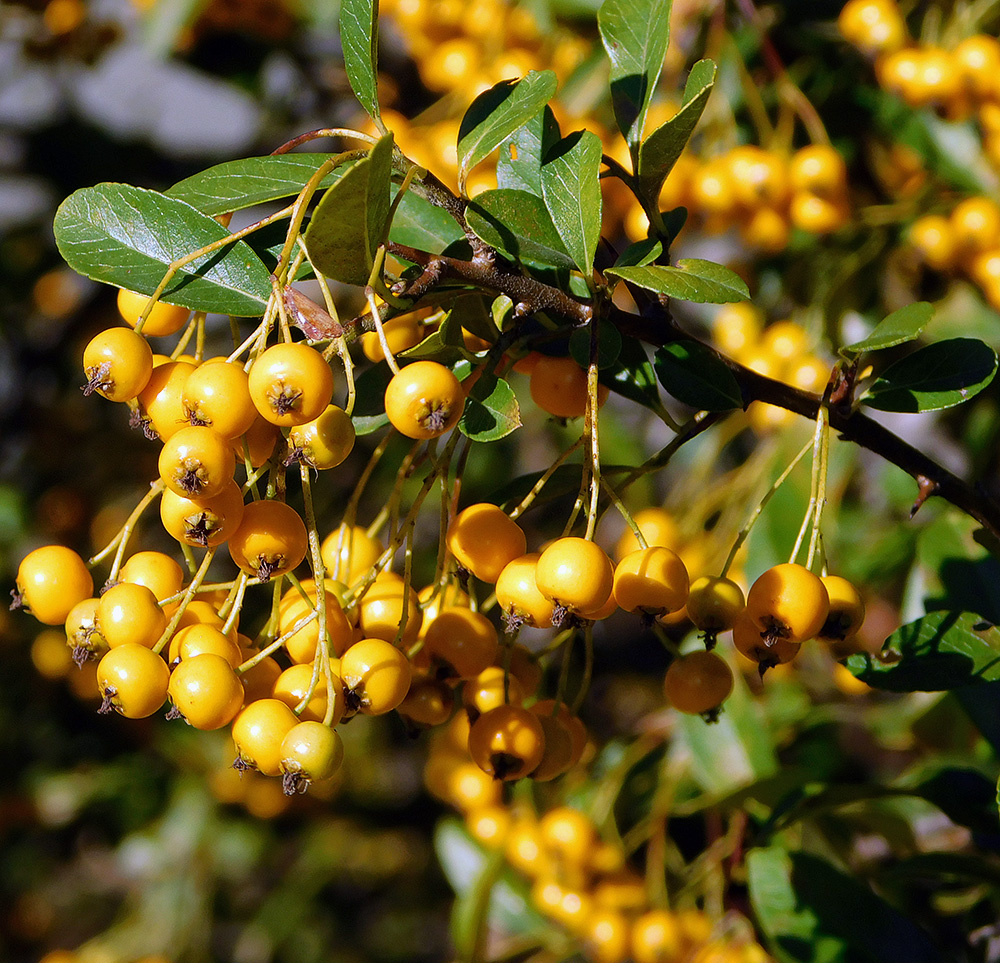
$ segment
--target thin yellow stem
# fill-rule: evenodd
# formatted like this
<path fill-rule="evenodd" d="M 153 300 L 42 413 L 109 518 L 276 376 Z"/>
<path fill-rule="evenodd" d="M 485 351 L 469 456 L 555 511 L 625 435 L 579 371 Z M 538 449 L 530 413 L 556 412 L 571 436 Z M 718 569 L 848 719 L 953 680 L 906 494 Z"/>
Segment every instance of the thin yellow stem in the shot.
<path fill-rule="evenodd" d="M 157 479 L 150 484 L 150 489 L 137 505 L 119 531 L 109 544 L 97 554 L 90 558 L 88 562 L 88 567 L 94 567 L 117 546 L 117 551 L 107 580 L 112 583 L 117 577 L 127 545 L 136 524 L 148 506 L 163 492 L 165 485 L 163 479 Z"/>
<path fill-rule="evenodd" d="M 216 548 L 212 546 L 206 553 L 180 601 L 177 609 L 171 618 L 157 642 L 151 649 L 158 654 L 171 638 L 180 622 L 188 605 L 195 595 L 206 575 L 216 552 Z"/>

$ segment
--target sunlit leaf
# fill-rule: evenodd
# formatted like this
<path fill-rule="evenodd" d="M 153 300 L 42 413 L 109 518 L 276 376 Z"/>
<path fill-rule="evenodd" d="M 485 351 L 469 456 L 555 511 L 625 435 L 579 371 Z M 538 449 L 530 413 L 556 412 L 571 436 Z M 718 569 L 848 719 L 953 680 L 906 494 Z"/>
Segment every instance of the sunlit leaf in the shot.
<path fill-rule="evenodd" d="M 54 228 L 57 246 L 67 263 L 78 272 L 92 279 L 150 295 L 162 280 L 171 263 L 203 247 L 231 236 L 220 224 L 187 203 L 156 192 L 121 184 L 107 183 L 77 191 L 61 204 L 55 216 Z M 271 291 L 268 270 L 247 244 L 239 240 L 198 258 L 179 269 L 162 294 L 164 300 L 193 309 L 242 316 L 262 315 Z"/>

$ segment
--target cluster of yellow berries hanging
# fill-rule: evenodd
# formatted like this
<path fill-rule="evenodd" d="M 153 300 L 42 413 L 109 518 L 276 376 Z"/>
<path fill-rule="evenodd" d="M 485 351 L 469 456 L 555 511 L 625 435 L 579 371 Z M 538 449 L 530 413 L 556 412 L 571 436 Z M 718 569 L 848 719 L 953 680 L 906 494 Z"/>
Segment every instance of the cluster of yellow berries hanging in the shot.
<path fill-rule="evenodd" d="M 461 812 L 470 835 L 489 851 L 502 852 L 508 865 L 531 882 L 530 897 L 533 906 L 582 942 L 585 957 L 595 963 L 664 963 L 669 960 L 708 959 L 729 963 L 765 963 L 769 958 L 747 929 L 743 934 L 714 932 L 710 918 L 698 909 L 671 911 L 651 906 L 644 877 L 631 867 L 623 847 L 602 839 L 596 825 L 580 810 L 562 804 L 539 812 L 524 802 L 505 803 L 500 785 L 471 761 L 469 752 L 470 730 L 466 716 L 460 715 L 433 736 L 424 776 L 429 791 Z M 559 719 L 550 700 L 535 707 L 541 719 Z"/>
<path fill-rule="evenodd" d="M 665 182 L 660 198 L 661 206 L 667 209 L 683 205 L 707 233 L 717 233 L 736 227 L 747 246 L 764 253 L 777 253 L 787 248 L 793 227 L 817 236 L 829 234 L 844 226 L 850 217 L 846 166 L 840 154 L 828 144 L 813 144 L 789 154 L 752 145 L 743 145 L 704 161 L 690 153 L 682 154 Z M 645 225 L 640 223 L 631 229 L 645 231 Z"/>
<path fill-rule="evenodd" d="M 902 11 L 894 0 L 849 0 L 839 15 L 838 26 L 845 39 L 874 61 L 875 74 L 880 85 L 914 108 L 933 107 L 950 120 L 964 120 L 975 115 L 982 132 L 984 152 L 994 165 L 1000 165 L 1000 86 L 997 81 L 1000 70 L 1000 41 L 988 34 L 974 34 L 948 47 L 914 41 L 910 36 Z"/>
<path fill-rule="evenodd" d="M 984 196 L 972 196 L 958 203 L 947 216 L 940 214 L 927 214 L 914 221 L 909 230 L 909 242 L 928 266 L 934 270 L 966 276 L 978 285 L 987 301 L 995 308 L 1000 309 L 1000 205 L 994 199 Z"/>

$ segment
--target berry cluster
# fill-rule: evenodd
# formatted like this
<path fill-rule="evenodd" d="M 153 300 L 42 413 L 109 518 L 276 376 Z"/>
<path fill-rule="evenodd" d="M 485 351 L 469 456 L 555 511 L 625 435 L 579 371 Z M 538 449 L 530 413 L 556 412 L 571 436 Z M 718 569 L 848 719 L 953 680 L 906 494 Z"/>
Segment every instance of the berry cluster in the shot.
<path fill-rule="evenodd" d="M 644 879 L 630 866 L 623 847 L 603 839 L 591 819 L 577 809 L 563 804 L 541 811 L 524 802 L 505 803 L 500 786 L 471 762 L 468 750 L 476 724 L 470 729 L 466 716 L 460 715 L 434 735 L 425 771 L 425 784 L 434 795 L 460 811 L 471 836 L 488 851 L 502 852 L 508 865 L 531 882 L 530 896 L 533 906 L 582 942 L 586 957 L 595 963 L 667 963 L 671 961 L 712 961 L 716 963 L 765 963 L 769 958 L 744 924 L 740 933 L 734 919 L 728 920 L 728 933 L 716 932 L 709 917 L 697 909 L 671 911 L 651 906 Z M 558 719 L 550 699 L 533 707 L 541 719 Z"/>
<path fill-rule="evenodd" d="M 902 11 L 894 0 L 849 0 L 839 14 L 838 25 L 844 38 L 873 60 L 876 77 L 882 88 L 894 94 L 912 108 L 933 107 L 950 120 L 959 121 L 975 116 L 982 130 L 984 151 L 994 165 L 1000 164 L 1000 86 L 997 79 L 1000 74 L 1000 41 L 988 34 L 976 33 L 948 46 L 911 40 Z"/>
<path fill-rule="evenodd" d="M 927 214 L 914 221 L 909 230 L 909 242 L 928 266 L 937 271 L 964 275 L 978 285 L 988 303 L 1000 310 L 1000 205 L 992 198 L 984 196 L 972 196 L 958 203 L 947 217 L 940 214 Z"/>
<path fill-rule="evenodd" d="M 746 144 L 704 160 L 686 152 L 679 158 L 665 183 L 660 196 L 660 206 L 665 209 L 683 206 L 694 216 L 703 231 L 715 234 L 736 227 L 742 239 L 750 248 L 765 254 L 778 253 L 786 248 L 793 228 L 815 235 L 827 235 L 843 227 L 850 217 L 846 164 L 840 154 L 828 144 L 813 144 L 789 153 Z M 629 229 L 644 237 L 648 226 L 640 217 Z"/>

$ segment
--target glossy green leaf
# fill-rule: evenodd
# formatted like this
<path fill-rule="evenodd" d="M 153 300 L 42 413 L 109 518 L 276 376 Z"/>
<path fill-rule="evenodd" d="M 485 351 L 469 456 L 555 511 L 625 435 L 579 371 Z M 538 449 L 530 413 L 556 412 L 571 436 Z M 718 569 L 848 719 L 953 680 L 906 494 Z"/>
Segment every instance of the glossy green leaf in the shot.
<path fill-rule="evenodd" d="M 586 277 L 590 277 L 600 235 L 602 198 L 599 179 L 602 151 L 600 139 L 591 131 L 578 131 L 564 138 L 546 155 L 541 171 L 543 198 L 556 230 L 566 250 L 578 268 Z"/>
<path fill-rule="evenodd" d="M 554 144 L 561 140 L 559 126 L 550 108 L 547 104 L 544 109 L 506 138 L 500 146 L 497 167 L 497 183 L 499 188 L 527 191 L 540 197 L 542 193 L 541 168 L 544 157 Z"/>
<path fill-rule="evenodd" d="M 454 312 L 449 310 L 445 315 L 439 326 L 418 344 L 399 353 L 398 357 L 414 360 L 434 360 L 447 365 L 468 355 L 465 349 L 459 316 Z"/>
<path fill-rule="evenodd" d="M 655 238 L 645 238 L 629 245 L 618 258 L 615 265 L 616 268 L 624 267 L 643 266 L 653 263 L 663 254 L 663 245 L 661 241 Z"/>
<path fill-rule="evenodd" d="M 599 381 L 620 395 L 659 414 L 663 409 L 656 377 L 645 348 L 639 340 L 623 335 L 621 348 L 617 362 L 610 368 L 599 372 Z"/>
<path fill-rule="evenodd" d="M 462 119 L 458 137 L 459 183 L 463 185 L 469 171 L 500 146 L 506 139 L 540 112 L 556 92 L 557 84 L 556 76 L 551 70 L 531 71 L 522 79 L 501 81 L 475 98 Z"/>
<path fill-rule="evenodd" d="M 968 612 L 936 611 L 903 626 L 891 635 L 878 656 L 855 654 L 846 661 L 853 674 L 872 687 L 896 691 L 938 691 L 1000 679 L 1000 630 L 976 614 Z"/>
<path fill-rule="evenodd" d="M 459 425 L 461 432 L 474 441 L 485 442 L 496 441 L 506 436 L 522 425 L 520 411 L 516 396 L 510 386 L 504 379 L 484 374 L 473 386 L 469 393 Z"/>
<path fill-rule="evenodd" d="M 676 114 L 647 137 L 639 146 L 637 180 L 641 197 L 645 205 L 651 209 L 656 207 L 661 187 L 690 138 L 704 110 L 715 82 L 716 66 L 712 60 L 704 59 L 696 63 L 689 74 L 684 93 L 684 104 Z"/>
<path fill-rule="evenodd" d="M 432 204 L 412 190 L 406 193 L 395 210 L 388 236 L 391 241 L 434 254 L 441 254 L 451 245 L 464 240 L 465 235 L 457 221 L 445 210 Z"/>
<path fill-rule="evenodd" d="M 841 349 L 841 353 L 850 356 L 885 349 L 916 339 L 930 321 L 934 308 L 927 302 L 915 302 L 889 314 L 879 323 L 866 338 Z"/>
<path fill-rule="evenodd" d="M 467 223 L 477 236 L 512 260 L 558 267 L 571 268 L 573 264 L 554 225 L 542 199 L 525 191 L 499 189 L 480 193 L 467 207 Z"/>
<path fill-rule="evenodd" d="M 720 264 L 696 258 L 680 259 L 675 265 L 651 265 L 631 267 L 611 268 L 604 272 L 610 277 L 616 277 L 648 290 L 671 297 L 702 303 L 727 303 L 749 299 L 749 288 L 739 275 Z"/>
<path fill-rule="evenodd" d="M 313 214 L 305 238 L 314 265 L 326 276 L 347 284 L 366 285 L 369 279 L 378 247 L 385 242 L 388 216 L 392 154 L 392 135 L 388 134 L 376 143 L 368 156 L 354 163 L 324 195 Z"/>
<path fill-rule="evenodd" d="M 663 67 L 670 31 L 671 0 L 605 0 L 598 13 L 598 24 L 603 44 L 611 62 L 610 82 L 613 108 L 618 125 L 629 146 L 635 164 L 648 106 Z"/>
<path fill-rule="evenodd" d="M 654 354 L 654 368 L 660 383 L 666 391 L 678 400 L 695 409 L 713 411 L 724 411 L 743 407 L 743 400 L 739 385 L 732 372 L 716 353 L 706 346 L 694 341 L 680 341 L 664 345 Z"/>
<path fill-rule="evenodd" d="M 599 370 L 611 368 L 618 362 L 622 347 L 622 337 L 617 327 L 609 322 L 598 322 L 597 365 Z M 590 362 L 591 340 L 591 326 L 587 325 L 572 330 L 569 340 L 569 353 L 583 369 L 588 368 Z"/>
<path fill-rule="evenodd" d="M 75 270 L 91 279 L 149 294 L 158 286 L 171 263 L 202 247 L 231 236 L 219 223 L 183 201 L 149 190 L 116 183 L 106 183 L 77 191 L 58 207 L 54 224 L 56 243 L 64 259 Z M 242 316 L 262 315 L 271 291 L 269 272 L 247 243 L 238 241 L 198 258 L 180 269 L 163 292 L 164 300 L 193 309 Z"/>
<path fill-rule="evenodd" d="M 380 117 L 377 89 L 377 63 L 379 0 L 340 0 L 340 34 L 345 70 L 352 89 L 361 105 L 374 120 Z"/>
<path fill-rule="evenodd" d="M 379 364 L 366 368 L 356 379 L 356 397 L 352 420 L 357 435 L 364 435 L 376 432 L 390 423 L 384 409 L 384 394 L 393 374 L 387 364 Z"/>
<path fill-rule="evenodd" d="M 215 216 L 298 194 L 321 165 L 330 158 L 330 154 L 302 153 L 255 157 L 221 163 L 177 183 L 166 191 L 167 195 L 186 202 L 208 215 Z M 322 179 L 320 189 L 328 187 L 341 177 L 345 169 L 342 165 Z"/>
<path fill-rule="evenodd" d="M 958 405 L 975 396 L 990 384 L 996 372 L 997 356 L 994 350 L 976 339 L 956 338 L 928 345 L 887 368 L 862 397 L 861 402 L 877 410 L 900 412 L 933 411 Z"/>
<path fill-rule="evenodd" d="M 878 896 L 867 886 L 813 855 L 802 852 L 789 852 L 779 847 L 753 849 L 746 855 L 750 898 L 757 922 L 766 937 L 769 950 L 782 963 L 939 963 L 942 954 L 918 926 Z"/>

